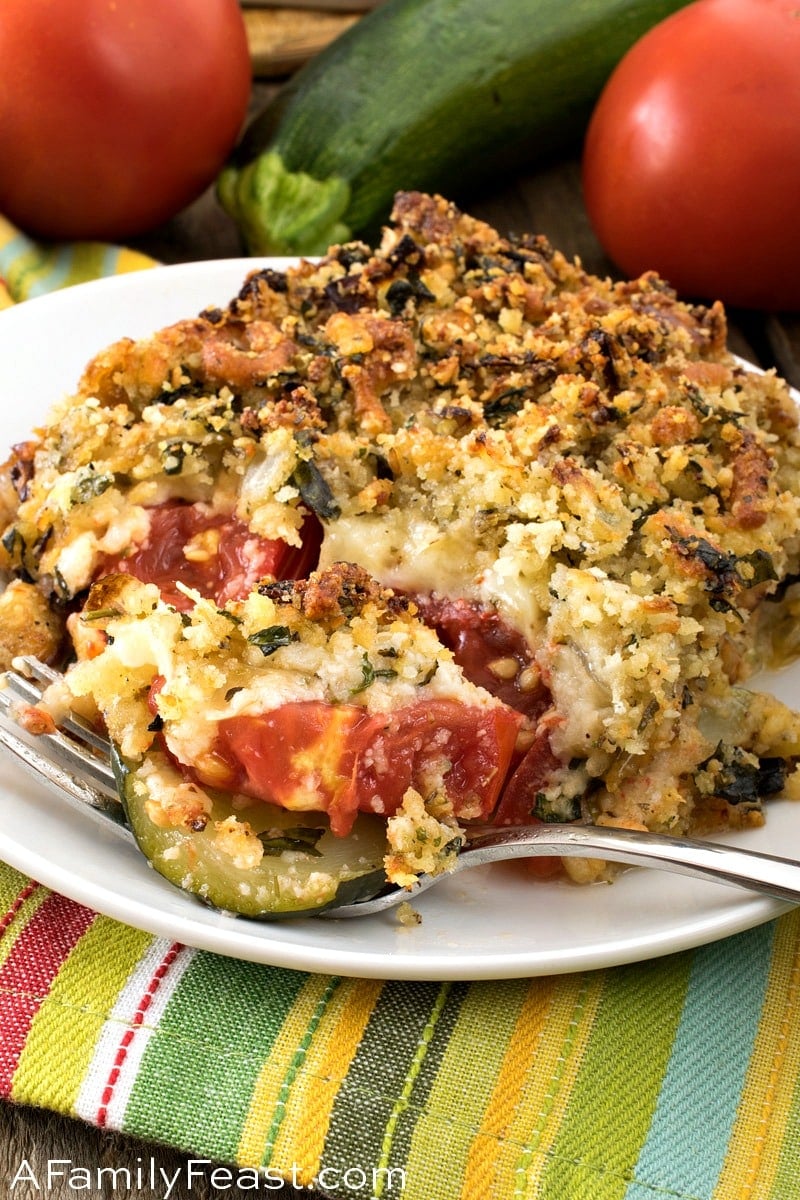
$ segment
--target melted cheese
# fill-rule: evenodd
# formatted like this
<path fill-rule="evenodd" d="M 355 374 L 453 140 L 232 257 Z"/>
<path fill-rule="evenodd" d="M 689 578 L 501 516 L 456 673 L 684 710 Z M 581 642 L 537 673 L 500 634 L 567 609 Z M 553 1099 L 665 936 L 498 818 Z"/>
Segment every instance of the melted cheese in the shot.
<path fill-rule="evenodd" d="M 458 523 L 445 532 L 434 522 L 419 516 L 414 512 L 393 509 L 379 515 L 363 515 L 341 518 L 327 527 L 321 553 L 320 565 L 322 569 L 337 561 L 356 562 L 385 585 L 404 593 L 429 592 L 433 590 L 452 597 L 472 597 L 477 591 L 475 547 L 465 543 L 465 531 Z"/>

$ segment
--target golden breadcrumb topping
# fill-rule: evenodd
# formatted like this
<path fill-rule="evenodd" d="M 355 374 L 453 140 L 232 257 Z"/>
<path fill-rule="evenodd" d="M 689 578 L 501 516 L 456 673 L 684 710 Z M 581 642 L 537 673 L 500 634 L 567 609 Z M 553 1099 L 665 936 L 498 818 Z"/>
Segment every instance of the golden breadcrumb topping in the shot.
<path fill-rule="evenodd" d="M 141 341 L 123 340 L 100 353 L 36 436 L 14 449 L 0 477 L 0 500 L 5 517 L 0 564 L 18 580 L 5 594 L 0 653 L 56 655 L 70 610 L 70 629 L 82 660 L 69 677 L 71 692 L 98 710 L 127 755 L 148 750 L 156 711 L 182 761 L 210 755 L 216 721 L 306 698 L 386 712 L 424 696 L 492 708 L 525 691 L 515 767 L 521 770 L 509 819 L 580 819 L 677 832 L 761 822 L 763 797 L 781 792 L 800 755 L 800 719 L 777 700 L 746 690 L 745 681 L 764 661 L 797 653 L 800 444 L 796 406 L 783 380 L 750 370 L 727 350 L 725 311 L 682 302 L 655 273 L 625 283 L 592 277 L 540 237 L 505 238 L 440 197 L 404 193 L 376 250 L 359 242 L 333 247 L 321 261 L 253 271 L 228 307 L 207 310 Z M 253 542 L 303 550 L 314 528 L 321 545 L 300 579 L 284 579 L 278 567 L 231 597 L 187 595 L 184 613 L 131 576 L 165 504 L 202 512 L 203 522 L 181 548 L 186 569 L 220 554 L 222 520 L 238 525 Z M 435 868 L 444 835 L 427 797 L 411 792 L 389 829 L 390 853 L 398 878 Z M 434 614 L 449 602 L 510 632 L 525 650 L 499 649 L 490 664 L 499 685 L 473 680 L 468 660 Z M 247 855 L 247 834 L 233 827 L 218 834 L 236 856 Z M 167 680 L 154 699 L 153 678 Z"/>

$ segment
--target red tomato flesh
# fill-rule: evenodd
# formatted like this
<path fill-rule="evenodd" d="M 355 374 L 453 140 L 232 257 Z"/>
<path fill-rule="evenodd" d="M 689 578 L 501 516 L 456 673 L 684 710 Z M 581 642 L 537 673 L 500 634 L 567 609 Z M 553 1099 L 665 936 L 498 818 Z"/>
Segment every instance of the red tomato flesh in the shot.
<path fill-rule="evenodd" d="M 800 223 L 797 219 L 800 168 L 800 8 L 795 0 L 698 0 L 653 28 L 623 57 L 599 99 L 587 133 L 583 163 L 584 199 L 594 230 L 611 259 L 630 277 L 655 269 L 687 298 L 720 299 L 731 305 L 775 310 L 800 308 Z"/>
<path fill-rule="evenodd" d="M 479 708 L 444 699 L 420 703 L 386 714 L 372 714 L 356 705 L 332 705 L 319 701 L 292 702 L 260 716 L 239 716 L 220 722 L 216 754 L 232 767 L 232 789 L 291 809 L 328 812 L 333 833 L 346 836 L 358 811 L 377 812 L 387 817 L 396 812 L 407 789 L 413 786 L 426 795 L 445 763 L 444 786 L 457 816 L 485 819 L 492 814 L 510 763 L 521 718 L 506 707 Z"/>
<path fill-rule="evenodd" d="M 131 574 L 141 581 L 158 585 L 164 600 L 183 612 L 192 607 L 192 602 L 175 586 L 176 580 L 221 605 L 232 599 L 243 598 L 261 578 L 269 576 L 279 579 L 305 578 L 316 565 L 321 537 L 319 522 L 313 516 L 306 519 L 302 531 L 302 545 L 299 549 L 279 540 L 267 540 L 252 534 L 246 525 L 231 515 L 211 514 L 201 505 L 171 501 L 150 510 L 150 529 L 146 541 L 131 554 L 107 559 L 100 572 L 104 575 L 119 571 Z M 192 541 L 198 547 L 198 538 L 202 548 L 187 558 L 184 550 Z"/>
<path fill-rule="evenodd" d="M 552 751 L 549 734 L 550 730 L 545 722 L 538 726 L 531 745 L 506 782 L 493 823 L 500 825 L 517 825 L 536 824 L 538 819 L 532 815 L 537 793 L 547 787 L 555 770 L 562 766 L 561 762 Z"/>
<path fill-rule="evenodd" d="M 409 786 L 426 796 L 441 778 L 456 818 L 508 824 L 531 823 L 536 791 L 546 786 L 552 771 L 561 764 L 550 748 L 547 723 L 536 721 L 550 705 L 549 691 L 539 683 L 534 697 L 493 673 L 488 666 L 500 657 L 513 657 L 523 669 L 533 660 L 525 641 L 495 613 L 462 601 L 450 602 L 420 598 L 419 604 L 453 646 L 466 676 L 504 700 L 503 704 L 488 709 L 445 698 L 414 704 L 387 714 L 371 714 L 360 705 L 295 700 L 265 714 L 236 716 L 220 722 L 212 756 L 214 774 L 206 779 L 198 766 L 177 763 L 188 776 L 205 786 L 220 786 L 220 767 L 225 775 L 225 788 L 293 810 L 327 812 L 334 835 L 347 836 L 358 811 L 390 817 L 397 811 Z M 181 547 L 188 528 L 196 530 L 198 517 L 189 506 L 173 506 L 159 514 L 161 539 L 151 535 L 151 541 Z M 174 577 L 174 555 L 166 566 L 146 548 L 143 552 L 150 581 L 161 583 Z M 516 748 L 521 727 L 534 722 L 534 743 L 523 753 Z M 191 585 L 213 586 L 230 577 L 226 567 Z M 536 871 L 546 876 L 557 870 L 557 862 L 546 861 Z M 160 676 L 151 689 L 152 708 L 163 681 Z M 162 533 L 166 528 L 182 530 L 178 538 Z M 191 523 L 185 528 L 178 519 L 179 513 Z"/>
<path fill-rule="evenodd" d="M 551 700 L 549 691 L 538 679 L 528 686 L 520 686 L 527 680 L 523 672 L 532 665 L 533 656 L 526 640 L 494 611 L 462 599 L 451 600 L 433 595 L 425 596 L 415 595 L 413 599 L 425 624 L 435 629 L 441 640 L 453 653 L 455 660 L 469 681 L 483 688 L 516 710 L 534 719 L 548 708 Z M 516 672 L 499 673 L 491 667 L 499 663 L 510 665 L 516 663 Z"/>

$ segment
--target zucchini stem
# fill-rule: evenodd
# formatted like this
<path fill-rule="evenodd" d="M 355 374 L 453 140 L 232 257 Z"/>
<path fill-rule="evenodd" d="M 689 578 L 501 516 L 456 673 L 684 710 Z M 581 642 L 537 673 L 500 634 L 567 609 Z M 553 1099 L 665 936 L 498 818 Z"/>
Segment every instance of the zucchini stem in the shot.
<path fill-rule="evenodd" d="M 236 221 L 251 255 L 279 255 L 324 254 L 331 245 L 352 240 L 352 231 L 342 220 L 350 201 L 350 185 L 342 178 L 334 176 L 319 180 L 304 172 L 292 172 L 287 170 L 280 155 L 274 150 L 263 153 L 241 168 L 229 164 L 218 178 L 217 193 L 223 208 Z"/>

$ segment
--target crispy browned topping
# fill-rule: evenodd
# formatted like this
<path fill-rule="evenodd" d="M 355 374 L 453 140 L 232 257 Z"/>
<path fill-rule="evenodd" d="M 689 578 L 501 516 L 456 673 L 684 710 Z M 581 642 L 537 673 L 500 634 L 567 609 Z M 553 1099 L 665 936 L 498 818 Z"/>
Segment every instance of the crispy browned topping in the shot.
<path fill-rule="evenodd" d="M 257 408 L 247 407 L 242 412 L 241 423 L 244 430 L 250 432 L 259 432 L 282 427 L 295 431 L 318 431 L 324 429 L 325 422 L 313 394 L 307 386 L 298 386 L 293 388 L 284 396 L 277 399 L 274 404 Z"/>
<path fill-rule="evenodd" d="M 62 614 L 53 611 L 41 590 L 33 585 L 21 580 L 13 580 L 0 595 L 0 671 L 10 668 L 13 660 L 17 655 L 31 654 L 47 662 L 53 660 L 61 648 L 63 633 Z"/>
<path fill-rule="evenodd" d="M 734 520 L 741 529 L 753 530 L 762 526 L 767 518 L 769 507 L 769 493 L 770 475 L 773 469 L 773 461 L 765 446 L 758 443 L 754 434 L 750 430 L 738 431 L 734 442 L 735 450 L 731 465 L 733 476 L 729 497 L 730 510 Z"/>
<path fill-rule="evenodd" d="M 259 585 L 258 592 L 279 604 L 291 605 L 310 621 L 319 622 L 331 629 L 338 627 L 362 612 L 370 605 L 383 610 L 390 616 L 409 609 L 409 600 L 396 596 L 391 589 L 381 587 L 371 575 L 356 563 L 336 562 L 323 571 L 314 572 L 305 580 L 269 582 Z"/>
<path fill-rule="evenodd" d="M 439 596 L 497 614 L 530 646 L 530 660 L 553 699 L 552 753 L 565 767 L 569 796 L 588 794 L 603 819 L 686 829 L 695 804 L 714 812 L 714 798 L 730 774 L 731 811 L 752 763 L 704 765 L 724 729 L 737 750 L 750 752 L 758 722 L 747 727 L 729 690 L 756 665 L 764 594 L 782 595 L 800 573 L 800 435 L 788 388 L 774 376 L 755 378 L 727 351 L 724 309 L 684 303 L 652 272 L 626 283 L 594 278 L 539 237 L 505 237 L 438 196 L 398 194 L 389 226 L 375 251 L 360 242 L 334 247 L 320 261 L 252 272 L 231 304 L 178 323 L 144 342 L 119 341 L 89 364 L 77 395 L 60 406 L 39 442 L 20 448 L 0 474 L 1 564 L 54 599 L 53 620 L 87 588 L 104 561 L 122 562 L 148 538 L 150 505 L 179 501 L 245 524 L 252 537 L 298 545 L 312 528 L 322 531 L 321 566 L 304 581 L 263 582 L 252 600 L 255 646 L 272 666 L 313 645 L 386 636 L 407 603 L 394 593 Z M 215 653 L 223 654 L 233 622 L 206 614 Z M 800 749 L 792 716 L 776 709 L 769 718 L 781 738 Z M 360 695 L 361 655 L 355 654 L 355 684 L 340 661 L 340 695 Z M 424 629 L 412 680 L 429 678 Z M 112 583 L 89 598 L 95 609 L 114 605 Z M 758 801 L 749 793 L 736 818 L 744 821 Z M 707 736 L 698 714 L 714 710 Z"/>

